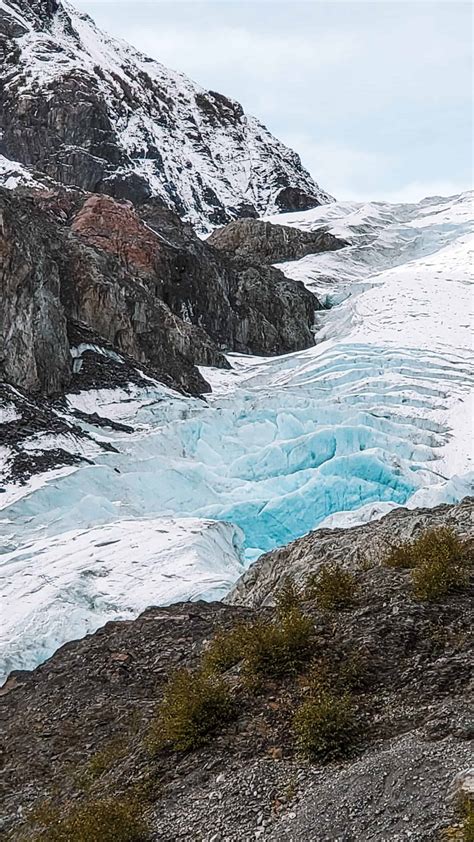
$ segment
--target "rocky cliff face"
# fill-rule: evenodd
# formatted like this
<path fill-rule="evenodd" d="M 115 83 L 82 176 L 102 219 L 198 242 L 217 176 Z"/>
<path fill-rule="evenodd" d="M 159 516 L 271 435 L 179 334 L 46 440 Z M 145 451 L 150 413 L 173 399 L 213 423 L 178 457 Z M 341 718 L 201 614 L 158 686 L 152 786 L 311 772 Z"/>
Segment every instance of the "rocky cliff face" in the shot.
<path fill-rule="evenodd" d="M 262 675 L 256 688 L 239 663 L 224 670 L 223 678 L 236 705 L 235 720 L 220 725 L 204 745 L 186 752 L 164 747 L 150 756 L 147 738 L 168 678 L 176 668 L 196 668 L 214 635 L 243 622 L 272 621 L 275 609 L 200 603 L 151 608 L 134 621 L 109 623 L 94 635 L 66 645 L 34 672 L 14 672 L 0 692 L 4 726 L 4 828 L 15 839 L 40 839 L 42 819 L 58 833 L 63 824 L 54 824 L 54 806 L 63 820 L 73 804 L 96 810 L 97 798 L 133 799 L 148 819 L 147 839 L 226 839 L 232 842 L 257 838 L 300 841 L 331 842 L 336 839 L 402 842 L 408 838 L 422 842 L 437 842 L 449 827 L 449 838 L 463 838 L 455 797 L 468 792 L 473 779 L 467 775 L 472 727 L 469 723 L 472 595 L 467 587 L 431 603 L 417 602 L 410 593 L 409 571 L 356 563 L 353 549 L 381 538 L 420 534 L 421 527 L 449 525 L 472 540 L 472 500 L 462 504 L 415 512 L 398 510 L 378 523 L 351 530 L 312 533 L 312 557 L 307 537 L 272 555 L 274 567 L 289 574 L 310 574 L 317 564 L 340 558 L 356 578 L 358 589 L 354 603 L 343 610 L 321 610 L 308 599 L 299 606 L 313 626 L 310 657 L 318 669 L 344 670 L 357 720 L 357 740 L 350 753 L 336 760 L 303 761 L 295 748 L 293 714 L 311 695 L 306 665 L 299 674 Z M 253 592 L 268 593 L 267 569 L 271 560 L 270 556 L 254 569 Z M 97 825 L 87 839 L 119 838 Z M 31 807 L 40 805 L 50 798 L 50 809 L 29 819 Z M 238 591 L 249 605 L 249 579 Z"/>
<path fill-rule="evenodd" d="M 117 257 L 100 250 L 86 247 L 68 229 L 66 211 L 53 202 L 18 197 L 6 191 L 0 191 L 0 276 L 2 287 L 0 310 L 0 330 L 2 354 L 1 377 L 11 383 L 31 391 L 58 392 L 70 382 L 72 370 L 72 361 L 66 329 L 68 320 L 83 323 L 98 336 L 111 343 L 115 349 L 152 368 L 158 378 L 172 386 L 196 393 L 206 391 L 206 385 L 194 363 L 226 365 L 215 345 L 203 331 L 185 323 L 171 312 L 164 302 L 145 288 L 134 275 L 127 271 Z M 65 198 L 68 209 L 70 197 Z"/>
<path fill-rule="evenodd" d="M 103 196 L 89 198 L 72 222 L 72 229 L 83 241 L 117 255 L 124 265 L 138 273 L 144 285 L 167 304 L 172 311 L 186 322 L 203 329 L 223 349 L 246 353 L 269 354 L 291 352 L 311 345 L 314 312 L 321 307 L 315 296 L 308 292 L 302 283 L 290 281 L 278 269 L 261 266 L 253 259 L 238 259 L 219 253 L 196 237 L 190 228 L 152 202 L 141 207 L 137 214 L 131 206 Z"/>
<path fill-rule="evenodd" d="M 273 137 L 261 123 L 245 114 L 239 104 L 218 93 L 204 90 L 181 74 L 171 71 L 125 44 L 100 33 L 88 16 L 74 9 L 70 3 L 53 0 L 6 0 L 0 6 L 0 53 L 2 60 L 0 95 L 0 154 L 48 174 L 59 183 L 129 199 L 138 204 L 153 196 L 163 204 L 205 229 L 237 217 L 312 207 L 332 200 L 303 168 L 298 156 Z"/>
<path fill-rule="evenodd" d="M 252 261 L 228 257 L 205 243 L 175 216 L 150 201 L 138 214 L 130 203 L 105 196 L 89 196 L 73 191 L 22 196 L 6 191 L 0 191 L 0 274 L 3 292 L 0 306 L 1 370 L 3 379 L 22 388 L 56 393 L 67 385 L 72 374 L 66 323 L 80 323 L 116 351 L 151 369 L 164 382 L 195 394 L 206 390 L 206 384 L 195 365 L 227 366 L 221 349 L 264 354 L 282 353 L 306 347 L 313 342 L 311 328 L 319 301 L 300 283 L 288 280 L 279 270 Z"/>

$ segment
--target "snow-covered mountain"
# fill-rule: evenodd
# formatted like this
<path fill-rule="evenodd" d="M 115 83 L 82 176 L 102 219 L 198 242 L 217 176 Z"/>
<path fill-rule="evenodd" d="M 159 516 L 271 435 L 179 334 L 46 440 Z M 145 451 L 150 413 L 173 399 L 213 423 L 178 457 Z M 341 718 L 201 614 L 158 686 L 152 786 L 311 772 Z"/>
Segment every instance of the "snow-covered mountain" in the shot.
<path fill-rule="evenodd" d="M 331 201 L 331 197 L 321 190 L 301 164 L 298 155 L 278 141 L 258 120 L 245 114 L 240 104 L 221 94 L 203 89 L 183 75 L 168 69 L 125 43 L 102 33 L 87 15 L 79 12 L 69 3 L 57 0 L 0 0 L 0 54 L 2 58 L 0 84 L 0 152 L 9 160 L 37 168 L 58 182 L 139 202 L 155 195 L 181 216 L 205 228 L 238 217 L 310 208 Z M 11 170 L 4 161 L 3 172 Z"/>
<path fill-rule="evenodd" d="M 319 330 L 315 347 L 276 358 L 229 356 L 233 368 L 203 370 L 215 391 L 206 401 L 175 395 L 152 381 L 124 389 L 89 390 L 66 396 L 63 414 L 77 409 L 127 424 L 133 432 L 94 427 L 92 419 L 84 428 L 116 449 L 105 453 L 89 440 L 33 435 L 23 442 L 26 449 L 80 448 L 91 461 L 35 478 L 28 486 L 6 486 L 0 500 L 4 517 L 0 532 L 0 552 L 6 585 L 2 604 L 9 619 L 2 644 L 5 668 L 31 667 L 51 654 L 61 643 L 100 626 L 108 619 L 135 616 L 150 604 L 163 604 L 189 597 L 218 598 L 249 561 L 265 551 L 284 544 L 318 526 L 348 526 L 375 518 L 397 506 L 428 506 L 455 501 L 472 492 L 473 466 L 472 437 L 473 353 L 471 336 L 473 221 L 472 195 L 465 194 L 447 199 L 433 198 L 414 205 L 339 203 L 277 218 L 303 231 L 319 230 L 322 225 L 351 244 L 345 249 L 305 257 L 284 265 L 286 274 L 302 281 L 335 306 L 318 314 Z M 4 417 L 14 417 L 15 406 L 3 404 Z"/>

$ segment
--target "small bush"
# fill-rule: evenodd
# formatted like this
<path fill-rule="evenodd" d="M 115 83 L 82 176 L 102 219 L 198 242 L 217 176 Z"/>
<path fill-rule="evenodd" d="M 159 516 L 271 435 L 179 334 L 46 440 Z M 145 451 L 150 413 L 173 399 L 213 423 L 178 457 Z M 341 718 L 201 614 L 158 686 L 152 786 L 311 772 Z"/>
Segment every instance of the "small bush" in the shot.
<path fill-rule="evenodd" d="M 280 614 L 272 622 L 259 619 L 251 623 L 238 625 L 229 630 L 218 633 L 211 642 L 203 657 L 203 667 L 205 671 L 222 672 L 243 661 L 243 672 L 249 677 L 270 676 L 276 677 L 297 672 L 311 658 L 311 645 L 313 633 L 313 622 L 297 608 L 291 608 Z"/>
<path fill-rule="evenodd" d="M 464 556 L 466 551 L 464 544 L 452 529 L 443 527 L 426 530 L 416 538 L 411 541 L 406 541 L 395 545 L 391 545 L 383 559 L 384 565 L 398 569 L 407 569 L 414 568 L 423 563 L 443 561 L 447 564 L 452 561 Z"/>
<path fill-rule="evenodd" d="M 276 606 L 278 615 L 283 615 L 295 609 L 300 607 L 302 600 L 302 594 L 296 586 L 293 580 L 289 577 L 284 577 L 282 585 L 276 595 Z"/>
<path fill-rule="evenodd" d="M 465 803 L 462 808 L 463 816 L 462 828 L 463 834 L 463 842 L 474 842 L 474 802 L 470 799 L 466 799 Z"/>
<path fill-rule="evenodd" d="M 456 824 L 446 828 L 442 832 L 442 836 L 443 840 L 454 842 L 474 842 L 474 803 L 471 797 L 464 797 L 459 804 L 457 812 L 459 821 Z"/>
<path fill-rule="evenodd" d="M 249 627 L 244 654 L 245 663 L 244 668 L 247 673 L 253 676 L 267 675 L 275 677 L 295 673 L 310 659 L 312 650 L 313 624 L 310 618 L 306 617 L 300 610 L 294 608 L 272 622 L 258 621 Z"/>
<path fill-rule="evenodd" d="M 330 690 L 320 691 L 314 698 L 303 703 L 297 711 L 294 718 L 294 726 L 297 744 L 301 752 L 310 759 L 317 759 L 326 761 L 344 756 L 354 747 L 357 732 L 355 710 L 349 694 L 338 695 Z"/>
<path fill-rule="evenodd" d="M 127 755 L 127 744 L 124 739 L 118 738 L 110 741 L 108 744 L 91 756 L 81 773 L 77 776 L 85 787 L 87 786 L 110 770 Z"/>
<path fill-rule="evenodd" d="M 171 677 L 160 706 L 158 716 L 149 734 L 148 747 L 152 752 L 164 747 L 168 744 L 178 751 L 185 751 L 197 748 L 207 742 L 209 736 L 234 717 L 235 707 L 225 684 L 213 674 L 201 669 L 194 672 L 184 669 L 175 672 Z"/>
<path fill-rule="evenodd" d="M 352 573 L 343 569 L 340 564 L 335 562 L 322 565 L 318 573 L 312 576 L 307 582 L 306 591 L 308 598 L 316 600 L 322 609 L 331 610 L 339 610 L 350 607 L 354 604 L 358 589 L 355 577 Z"/>
<path fill-rule="evenodd" d="M 143 842 L 150 838 L 150 827 L 144 815 L 144 809 L 137 801 L 122 800 L 112 797 L 72 804 L 62 808 L 46 803 L 32 813 L 30 820 L 37 830 L 37 839 L 47 842 Z"/>
<path fill-rule="evenodd" d="M 312 662 L 311 668 L 307 676 L 308 684 L 313 694 L 329 689 L 338 693 L 350 691 L 355 692 L 366 690 L 373 680 L 373 670 L 367 653 L 350 650 L 346 652 L 336 652 L 322 657 Z"/>
<path fill-rule="evenodd" d="M 247 624 L 241 623 L 228 630 L 221 630 L 217 632 L 204 653 L 202 659 L 202 666 L 205 671 L 221 673 L 225 672 L 244 659 L 247 641 L 251 627 Z"/>
<path fill-rule="evenodd" d="M 448 560 L 441 557 L 437 560 L 432 559 L 421 562 L 412 572 L 413 593 L 416 599 L 423 601 L 435 601 L 454 591 L 465 588 L 469 581 L 469 568 L 466 558 L 459 557 Z"/>
<path fill-rule="evenodd" d="M 441 527 L 427 530 L 413 540 L 391 547 L 383 560 L 387 566 L 399 569 L 412 569 L 412 580 L 414 597 L 421 600 L 434 601 L 453 591 L 464 587 L 468 584 L 471 561 L 468 547 L 451 528 Z"/>

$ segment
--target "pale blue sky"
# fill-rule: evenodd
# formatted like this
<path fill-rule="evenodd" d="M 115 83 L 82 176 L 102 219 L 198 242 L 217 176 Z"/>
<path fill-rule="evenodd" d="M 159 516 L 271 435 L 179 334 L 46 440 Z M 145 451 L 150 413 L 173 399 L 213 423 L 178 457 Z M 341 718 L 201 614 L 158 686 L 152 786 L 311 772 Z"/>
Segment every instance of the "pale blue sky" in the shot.
<path fill-rule="evenodd" d="M 275 135 L 295 148 L 320 184 L 338 198 L 415 200 L 427 195 L 457 193 L 472 186 L 472 7 L 469 2 L 418 0 L 181 0 L 74 0 L 77 7 L 89 13 L 103 29 L 123 38 L 169 66 L 188 74 L 204 87 L 220 91 L 241 101 L 245 109 L 260 118 Z"/>

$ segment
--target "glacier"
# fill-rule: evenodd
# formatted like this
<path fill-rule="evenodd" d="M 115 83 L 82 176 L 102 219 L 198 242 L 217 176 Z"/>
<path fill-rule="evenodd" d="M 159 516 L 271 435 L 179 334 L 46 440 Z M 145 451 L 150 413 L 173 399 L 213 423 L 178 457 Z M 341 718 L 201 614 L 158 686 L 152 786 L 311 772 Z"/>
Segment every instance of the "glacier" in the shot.
<path fill-rule="evenodd" d="M 448 198 L 433 197 L 416 204 L 335 202 L 306 212 L 278 215 L 274 221 L 308 230 L 323 227 L 350 242 L 349 248 L 279 265 L 288 276 L 304 281 L 329 307 L 316 316 L 315 347 L 279 358 L 260 358 L 229 355 L 231 370 L 202 369 L 214 392 L 203 400 L 183 397 L 150 380 L 145 386 L 131 385 L 129 389 L 90 391 L 68 396 L 69 407 L 122 421 L 134 427 L 133 434 L 103 429 L 94 437 L 114 444 L 117 453 L 90 452 L 90 463 L 37 477 L 24 487 L 10 487 L 1 495 L 0 556 L 3 583 L 2 604 L 7 621 L 0 635 L 1 667 L 4 675 L 13 669 L 33 667 L 51 655 L 60 644 L 93 631 L 108 620 L 134 617 L 147 606 L 191 598 L 219 599 L 253 559 L 319 526 L 335 529 L 378 517 L 396 506 L 434 505 L 458 500 L 473 490 L 473 436 L 472 257 L 474 238 L 472 193 Z"/>

